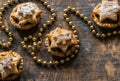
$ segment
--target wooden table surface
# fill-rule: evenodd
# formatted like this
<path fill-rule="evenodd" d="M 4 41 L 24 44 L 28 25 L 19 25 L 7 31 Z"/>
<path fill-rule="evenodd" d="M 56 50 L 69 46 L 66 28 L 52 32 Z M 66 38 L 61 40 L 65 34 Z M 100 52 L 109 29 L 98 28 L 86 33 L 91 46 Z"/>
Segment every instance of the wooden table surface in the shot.
<path fill-rule="evenodd" d="M 71 17 L 70 17 L 74 23 L 76 25 L 79 32 L 80 42 L 80 49 L 79 53 L 75 59 L 63 65 L 54 67 L 55 68 L 50 67 L 48 68 L 37 65 L 32 59 L 28 52 L 25 51 L 27 50 L 23 50 L 20 43 L 21 42 L 23 37 L 29 35 L 29 34 L 33 34 L 35 35 L 42 23 L 46 21 L 49 18 L 50 14 L 41 3 L 36 1 L 37 0 L 26 0 L 23 2 L 31 1 L 37 3 L 40 7 L 40 8 L 44 10 L 41 21 L 39 24 L 39 26 L 32 29 L 28 31 L 22 31 L 14 28 L 11 24 L 9 19 L 9 15 L 12 10 L 15 6 L 16 5 L 20 3 L 15 4 L 7 9 L 6 10 L 4 14 L 4 19 L 5 25 L 9 27 L 12 32 L 13 32 L 14 40 L 12 47 L 10 49 L 15 51 L 19 53 L 23 56 L 24 60 L 24 70 L 19 77 L 14 81 L 120 81 L 120 42 L 119 36 L 114 36 L 114 37 L 101 40 L 97 39 L 90 31 L 88 25 L 81 20 L 81 19 L 76 17 L 75 15 L 71 15 Z M 57 14 L 57 18 L 54 24 L 47 29 L 44 34 L 48 33 L 49 32 L 58 26 L 61 27 L 66 28 L 70 28 L 64 20 L 63 15 L 63 10 L 69 5 L 76 8 L 81 12 L 83 13 L 91 19 L 91 13 L 92 9 L 102 0 L 47 0 L 48 3 L 53 6 Z M 47 54 L 44 42 L 38 51 L 43 55 L 43 58 L 45 58 L 49 55 Z M 0 38 L 7 38 L 6 34 L 1 30 L 0 31 Z M 0 8 L 4 2 L 8 0 L 0 0 Z M 0 48 L 1 51 L 3 51 L 6 49 Z"/>

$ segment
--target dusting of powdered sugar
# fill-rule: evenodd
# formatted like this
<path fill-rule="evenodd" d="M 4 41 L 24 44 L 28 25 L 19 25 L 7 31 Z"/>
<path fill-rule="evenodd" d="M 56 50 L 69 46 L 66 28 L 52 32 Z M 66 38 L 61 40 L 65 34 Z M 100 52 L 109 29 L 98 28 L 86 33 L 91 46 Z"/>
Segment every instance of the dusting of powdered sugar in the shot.
<path fill-rule="evenodd" d="M 32 10 L 36 10 L 35 11 L 40 9 L 34 4 L 32 3 L 25 3 L 27 4 L 23 4 L 20 9 L 20 12 L 22 12 L 24 17 L 28 14 L 30 14 Z"/>
<path fill-rule="evenodd" d="M 101 8 L 100 6 L 100 11 L 103 12 L 117 12 L 118 11 L 118 7 L 120 6 L 116 5 L 116 3 L 109 3 L 111 4 L 102 3 Z"/>
<path fill-rule="evenodd" d="M 0 62 L 0 71 L 3 75 L 5 72 L 5 68 L 7 68 L 11 69 L 12 68 L 11 65 L 11 59 L 9 58 L 7 58 L 3 60 Z"/>

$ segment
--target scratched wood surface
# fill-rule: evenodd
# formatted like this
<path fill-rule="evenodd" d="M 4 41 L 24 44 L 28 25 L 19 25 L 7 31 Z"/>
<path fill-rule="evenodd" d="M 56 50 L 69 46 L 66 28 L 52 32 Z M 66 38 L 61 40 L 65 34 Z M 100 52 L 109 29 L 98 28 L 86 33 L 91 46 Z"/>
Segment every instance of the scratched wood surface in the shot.
<path fill-rule="evenodd" d="M 76 25 L 79 32 L 80 42 L 80 49 L 79 53 L 76 58 L 68 63 L 67 63 L 62 66 L 57 66 L 53 68 L 52 67 L 46 68 L 38 65 L 32 60 L 30 56 L 26 51 L 27 50 L 23 50 L 20 44 L 20 41 L 21 43 L 23 37 L 28 35 L 31 34 L 35 35 L 42 23 L 46 21 L 49 18 L 50 14 L 40 2 L 36 2 L 36 0 L 26 0 L 23 2 L 31 1 L 37 3 L 40 7 L 40 8 L 44 10 L 41 21 L 38 26 L 28 31 L 23 31 L 15 29 L 11 24 L 9 20 L 9 15 L 14 6 L 22 2 L 20 2 L 9 7 L 9 9 L 6 9 L 5 13 L 4 14 L 4 21 L 6 26 L 8 26 L 13 33 L 14 39 L 13 45 L 9 49 L 13 50 L 19 53 L 23 56 L 24 60 L 24 70 L 19 77 L 14 81 L 120 81 L 120 41 L 119 36 L 116 36 L 111 38 L 107 38 L 107 40 L 100 40 L 98 39 L 94 36 L 92 34 L 89 30 L 88 25 L 85 23 L 79 18 L 73 15 L 70 17 L 74 23 Z M 57 18 L 54 24 L 47 29 L 44 34 L 48 33 L 51 30 L 58 26 L 65 28 L 70 28 L 64 20 L 63 15 L 63 10 L 69 5 L 76 8 L 81 12 L 83 13 L 91 19 L 91 13 L 92 9 L 102 0 L 47 0 L 54 8 L 57 14 Z M 46 49 L 43 42 L 43 44 L 38 51 L 43 55 L 43 58 L 45 58 L 49 55 L 46 51 Z M 1 30 L 0 31 L 0 38 L 7 38 L 6 34 Z M 7 0 L 0 0 L 0 6 L 1 8 L 2 4 Z M 1 48 L 0 50 L 2 51 L 6 50 Z"/>

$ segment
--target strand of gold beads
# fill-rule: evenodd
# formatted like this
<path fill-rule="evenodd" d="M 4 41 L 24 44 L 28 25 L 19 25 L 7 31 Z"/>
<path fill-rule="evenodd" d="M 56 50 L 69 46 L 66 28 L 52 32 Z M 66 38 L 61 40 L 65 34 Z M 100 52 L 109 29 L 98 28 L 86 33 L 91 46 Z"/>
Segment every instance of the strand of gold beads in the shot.
<path fill-rule="evenodd" d="M 0 9 L 0 26 L 2 30 L 4 30 L 9 37 L 9 41 L 7 42 L 6 43 L 5 39 L 2 39 L 0 42 L 0 46 L 7 48 L 8 47 L 12 45 L 13 38 L 12 34 L 9 29 L 9 28 L 4 25 L 3 18 L 3 14 L 5 10 L 6 9 L 11 5 L 17 1 L 14 0 L 7 0 L 2 6 Z"/>
<path fill-rule="evenodd" d="M 120 29 L 119 31 L 115 31 L 106 33 L 101 33 L 97 32 L 97 31 L 94 26 L 92 22 L 92 21 L 89 20 L 87 16 L 86 16 L 82 13 L 81 13 L 77 10 L 75 8 L 71 8 L 69 5 L 68 9 L 70 9 L 74 12 L 75 12 L 77 16 L 78 16 L 82 19 L 88 24 L 91 31 L 96 37 L 101 38 L 112 37 L 110 36 L 120 34 Z M 69 10 L 65 9 L 64 12 L 65 12 L 64 16 L 66 17 L 67 16 L 66 12 Z M 68 24 L 72 24 L 72 23 L 68 21 L 70 21 L 69 18 L 66 18 L 66 21 L 70 23 Z M 74 26 L 71 28 L 74 29 Z M 74 30 L 74 32 L 75 32 L 75 31 Z"/>
<path fill-rule="evenodd" d="M 40 41 L 36 42 L 37 39 L 34 37 L 30 35 L 27 37 L 25 37 L 21 43 L 24 49 L 25 48 L 32 50 L 31 51 L 31 55 L 33 59 L 33 61 L 34 59 L 36 63 L 49 66 L 55 65 L 62 64 L 69 61 L 73 58 L 74 58 L 77 53 L 78 53 L 79 49 L 79 42 L 80 42 L 78 38 L 78 33 L 75 26 L 72 24 L 72 21 L 67 22 L 69 23 L 69 25 L 74 29 L 72 30 L 73 32 L 77 37 L 78 41 L 78 45 L 76 45 L 76 49 L 74 53 L 75 54 L 73 54 L 70 56 L 60 60 L 51 60 L 47 61 L 37 57 L 36 53 L 35 52 L 36 47 L 42 44 L 42 41 Z M 44 24 L 43 25 L 40 29 L 39 33 L 38 34 L 39 39 L 42 39 L 42 34 L 45 28 L 49 27 L 47 26 L 49 25 L 53 22 L 56 15 L 53 8 L 49 7 L 50 12 L 51 10 L 52 15 L 51 19 Z M 31 45 L 26 45 L 26 43 L 25 42 L 29 40 L 32 40 L 33 42 L 33 44 Z M 44 4 L 47 8 L 49 4 L 46 2 L 42 0 L 41 0 L 43 4 Z M 71 8 L 70 10 L 68 6 L 67 10 L 70 12 L 74 12 L 73 11 Z M 64 16 L 66 17 L 65 14 Z"/>

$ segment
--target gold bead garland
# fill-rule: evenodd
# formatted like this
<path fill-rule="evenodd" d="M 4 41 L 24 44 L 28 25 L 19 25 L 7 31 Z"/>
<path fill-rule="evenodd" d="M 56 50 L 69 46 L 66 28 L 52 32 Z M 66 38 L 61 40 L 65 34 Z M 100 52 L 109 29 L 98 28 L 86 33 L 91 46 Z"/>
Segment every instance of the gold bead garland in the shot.
<path fill-rule="evenodd" d="M 6 8 L 8 8 L 11 4 L 15 3 L 15 0 L 7 0 L 0 9 L 0 26 L 2 30 L 4 30 L 9 37 L 9 41 L 7 42 L 6 43 L 5 39 L 0 40 L 0 46 L 4 47 L 5 48 L 6 48 L 12 45 L 13 38 L 12 34 L 9 29 L 9 28 L 4 25 L 3 20 L 3 14 Z"/>
<path fill-rule="evenodd" d="M 24 48 L 32 50 L 31 51 L 31 55 L 33 59 L 36 63 L 49 66 L 54 65 L 62 64 L 69 61 L 73 58 L 74 58 L 77 53 L 78 53 L 80 45 L 79 47 L 79 44 L 80 42 L 78 38 L 78 30 L 77 32 L 76 27 L 77 26 L 73 25 L 72 20 L 71 22 L 68 16 L 69 13 L 67 12 L 74 12 L 75 10 L 75 8 L 68 7 L 68 8 L 64 10 L 64 17 L 66 21 L 72 29 L 74 36 L 75 34 L 77 39 L 78 45 L 76 45 L 76 49 L 74 53 L 75 54 L 73 54 L 70 56 L 60 60 L 51 60 L 47 61 L 37 57 L 36 53 L 35 52 L 36 47 L 42 44 L 42 41 L 37 41 L 37 38 L 36 40 L 35 38 L 36 37 L 34 37 L 30 35 L 28 37 L 24 37 L 23 41 L 21 43 L 23 47 Z M 54 9 L 50 7 L 50 5 L 46 2 L 42 0 L 44 6 L 48 7 L 49 5 L 49 9 L 52 15 L 52 18 L 51 16 L 50 20 L 43 24 L 43 25 L 40 29 L 39 33 L 38 34 L 39 39 L 42 39 L 42 36 L 44 29 L 48 27 L 48 25 L 52 24 L 53 20 L 54 22 L 55 20 L 56 15 Z M 33 42 L 33 44 L 31 45 L 26 45 L 26 43 L 28 40 L 32 40 Z M 34 38 L 35 39 L 34 41 L 33 38 Z M 77 13 L 78 15 L 78 10 Z"/>
<path fill-rule="evenodd" d="M 120 34 L 120 31 L 116 31 L 105 33 L 100 33 L 96 31 L 94 26 L 93 25 L 92 21 L 89 20 L 88 17 L 87 17 L 82 13 L 81 13 L 77 10 L 76 9 L 69 6 L 67 7 L 69 8 L 64 9 L 64 15 L 63 15 L 67 23 L 68 23 L 71 28 L 73 32 L 73 34 L 77 35 L 78 43 L 77 47 L 76 45 L 77 50 L 76 48 L 74 55 L 73 53 L 71 56 L 64 59 L 58 60 L 60 61 L 56 60 L 55 61 L 53 60 L 47 61 L 37 57 L 35 51 L 38 46 L 42 44 L 42 40 L 39 40 L 38 42 L 38 38 L 34 37 L 31 35 L 27 36 L 29 37 L 24 37 L 23 41 L 21 43 L 23 48 L 28 49 L 32 50 L 31 51 L 31 55 L 34 61 L 35 60 L 38 64 L 49 65 L 53 65 L 62 64 L 66 62 L 71 60 L 71 59 L 75 57 L 75 56 L 78 52 L 80 46 L 79 46 L 79 42 L 80 42 L 78 38 L 78 32 L 75 25 L 72 22 L 68 16 L 69 14 L 69 12 L 73 12 L 74 13 L 82 19 L 88 24 L 91 31 L 96 37 L 100 38 L 111 37 L 109 36 Z M 12 4 L 16 2 L 16 0 L 7 0 L 0 9 L 0 25 L 1 29 L 5 31 L 9 37 L 9 41 L 7 42 L 6 43 L 4 39 L 3 38 L 0 42 L 0 45 L 3 47 L 7 47 L 11 46 L 13 39 L 12 33 L 10 32 L 9 28 L 6 27 L 3 22 L 3 14 L 6 8 L 7 8 Z M 42 39 L 43 34 L 45 29 L 55 21 L 56 14 L 54 10 L 51 6 L 52 5 L 47 4 L 49 3 L 44 0 L 40 0 L 41 4 L 42 2 L 44 6 L 51 12 L 51 16 L 49 20 L 44 23 L 40 29 L 38 35 L 39 39 Z M 32 40 L 33 41 L 31 45 L 26 45 L 26 43 L 28 40 Z"/>
<path fill-rule="evenodd" d="M 67 11 L 71 9 L 72 11 L 72 12 L 76 13 L 76 15 L 80 17 L 82 19 L 88 24 L 91 31 L 97 38 L 104 38 L 109 37 L 115 35 L 120 34 L 120 30 L 118 31 L 116 30 L 111 32 L 105 33 L 100 33 L 96 31 L 98 30 L 95 30 L 95 28 L 92 22 L 92 21 L 89 20 L 88 17 L 87 17 L 82 13 L 81 13 L 77 10 L 75 8 L 71 8 L 69 5 L 68 9 L 65 9 L 64 12 L 65 12 L 64 17 L 65 17 L 67 22 L 69 22 L 69 25 L 73 24 L 71 23 L 69 18 L 67 18 L 67 14 L 65 13 L 69 12 Z M 73 26 L 72 29 L 74 28 Z M 75 30 L 74 32 L 76 32 Z"/>

